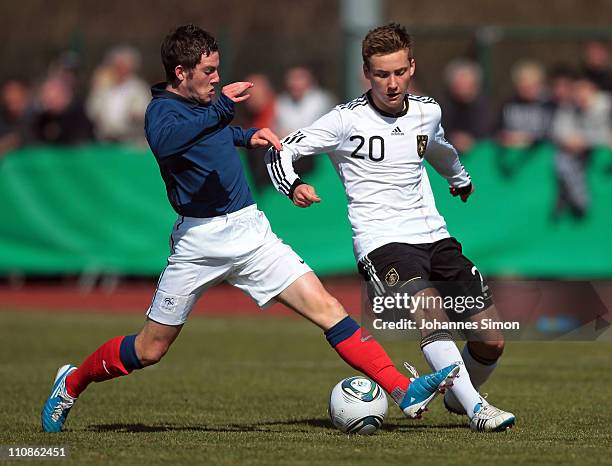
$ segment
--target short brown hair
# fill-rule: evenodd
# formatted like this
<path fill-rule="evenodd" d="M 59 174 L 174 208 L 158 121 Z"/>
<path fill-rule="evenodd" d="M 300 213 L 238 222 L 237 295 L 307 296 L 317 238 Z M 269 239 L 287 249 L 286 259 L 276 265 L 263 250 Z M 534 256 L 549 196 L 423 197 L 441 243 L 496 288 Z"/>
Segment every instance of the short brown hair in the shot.
<path fill-rule="evenodd" d="M 362 43 L 362 55 L 365 66 L 369 66 L 368 60 L 371 56 L 379 54 L 390 54 L 405 49 L 410 49 L 410 55 L 413 43 L 411 36 L 404 27 L 396 23 L 390 23 L 369 31 Z"/>
<path fill-rule="evenodd" d="M 178 27 L 165 38 L 161 46 L 161 55 L 168 82 L 176 83 L 175 66 L 182 65 L 187 72 L 191 72 L 197 65 L 201 61 L 202 55 L 208 56 L 212 53 L 218 51 L 218 46 L 216 40 L 212 35 L 200 28 L 192 24 L 189 24 Z"/>

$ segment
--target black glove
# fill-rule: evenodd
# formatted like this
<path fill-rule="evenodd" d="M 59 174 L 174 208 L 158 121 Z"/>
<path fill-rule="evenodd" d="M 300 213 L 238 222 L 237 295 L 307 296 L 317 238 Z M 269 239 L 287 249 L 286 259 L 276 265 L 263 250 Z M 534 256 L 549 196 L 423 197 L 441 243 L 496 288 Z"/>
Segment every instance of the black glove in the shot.
<path fill-rule="evenodd" d="M 461 187 L 450 187 L 449 190 L 451 195 L 455 197 L 460 196 L 463 202 L 466 202 L 470 194 L 472 193 L 473 189 L 473 187 L 471 181 L 468 185 Z"/>

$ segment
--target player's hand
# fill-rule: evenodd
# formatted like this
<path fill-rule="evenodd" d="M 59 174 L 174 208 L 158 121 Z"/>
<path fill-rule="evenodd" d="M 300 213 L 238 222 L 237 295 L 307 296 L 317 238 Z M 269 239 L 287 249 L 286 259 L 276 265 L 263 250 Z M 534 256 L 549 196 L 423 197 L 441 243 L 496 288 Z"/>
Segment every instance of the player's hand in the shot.
<path fill-rule="evenodd" d="M 316 193 L 314 188 L 310 185 L 306 184 L 301 184 L 295 188 L 293 195 L 293 203 L 297 206 L 303 208 L 308 207 L 314 203 L 319 203 L 321 200 Z"/>
<path fill-rule="evenodd" d="M 248 94 L 243 94 L 248 90 L 255 85 L 251 82 L 236 82 L 227 85 L 222 88 L 222 93 L 232 100 L 235 103 L 241 102 L 248 99 L 251 96 Z"/>
<path fill-rule="evenodd" d="M 266 147 L 271 144 L 278 151 L 282 150 L 282 146 L 278 137 L 273 131 L 268 128 L 263 128 L 255 132 L 251 138 L 249 143 L 251 147 L 255 148 L 258 147 Z"/>
<path fill-rule="evenodd" d="M 458 188 L 454 187 L 450 187 L 450 194 L 455 197 L 459 196 L 463 202 L 467 202 L 468 199 L 470 195 L 474 192 L 474 188 L 472 184 L 473 183 L 471 183 L 466 186 Z"/>

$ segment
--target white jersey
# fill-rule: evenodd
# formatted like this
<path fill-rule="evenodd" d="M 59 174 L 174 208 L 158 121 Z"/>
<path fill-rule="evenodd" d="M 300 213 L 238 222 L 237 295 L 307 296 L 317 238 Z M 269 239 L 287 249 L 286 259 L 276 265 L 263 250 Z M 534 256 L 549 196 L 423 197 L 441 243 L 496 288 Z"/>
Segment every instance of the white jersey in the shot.
<path fill-rule="evenodd" d="M 294 132 L 283 139 L 283 150 L 279 152 L 272 148 L 267 152 L 266 161 L 269 173 L 276 189 L 287 196 L 291 193 L 298 178 L 293 169 L 292 162 L 304 156 L 327 153 L 343 183 L 348 201 L 348 213 L 353 232 L 353 243 L 356 259 L 361 260 L 366 254 L 379 247 L 392 242 L 415 244 L 431 243 L 449 237 L 444 219 L 437 211 L 424 163 L 424 158 L 454 187 L 466 187 L 471 181 L 459 160 L 456 150 L 445 139 L 442 127 L 440 106 L 431 98 L 407 95 L 403 112 L 393 116 L 377 109 L 367 93 L 353 101 L 337 106 L 310 126 Z"/>

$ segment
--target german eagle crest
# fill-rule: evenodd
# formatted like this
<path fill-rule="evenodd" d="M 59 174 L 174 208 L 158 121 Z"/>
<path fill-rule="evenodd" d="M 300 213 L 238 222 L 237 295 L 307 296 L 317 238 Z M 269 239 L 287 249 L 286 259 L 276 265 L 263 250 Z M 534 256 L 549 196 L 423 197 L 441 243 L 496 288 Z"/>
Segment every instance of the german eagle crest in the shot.
<path fill-rule="evenodd" d="M 417 152 L 420 158 L 423 158 L 425 152 L 427 147 L 428 139 L 428 135 L 418 135 L 416 136 L 417 146 Z"/>

